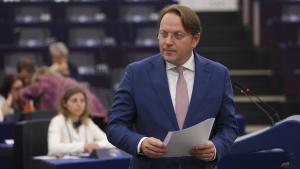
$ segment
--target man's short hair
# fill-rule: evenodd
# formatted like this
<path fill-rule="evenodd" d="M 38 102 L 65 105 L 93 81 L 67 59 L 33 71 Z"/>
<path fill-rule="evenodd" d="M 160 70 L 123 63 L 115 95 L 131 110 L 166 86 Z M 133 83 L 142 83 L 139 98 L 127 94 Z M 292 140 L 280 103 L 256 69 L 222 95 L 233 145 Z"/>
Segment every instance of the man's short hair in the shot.
<path fill-rule="evenodd" d="M 196 12 L 195 12 L 190 8 L 182 5 L 175 4 L 167 6 L 160 11 L 160 13 L 158 21 L 158 27 L 160 27 L 160 24 L 162 19 L 165 14 L 169 13 L 173 13 L 180 17 L 182 22 L 182 24 L 186 32 L 193 34 L 193 35 L 197 33 L 201 33 L 201 25 L 200 20 Z"/>
<path fill-rule="evenodd" d="M 17 65 L 16 69 L 17 67 L 17 72 L 19 73 L 23 70 L 25 70 L 30 73 L 34 73 L 35 71 L 35 67 L 33 62 L 29 58 L 23 57 L 25 58 L 21 58 L 18 62 Z"/>

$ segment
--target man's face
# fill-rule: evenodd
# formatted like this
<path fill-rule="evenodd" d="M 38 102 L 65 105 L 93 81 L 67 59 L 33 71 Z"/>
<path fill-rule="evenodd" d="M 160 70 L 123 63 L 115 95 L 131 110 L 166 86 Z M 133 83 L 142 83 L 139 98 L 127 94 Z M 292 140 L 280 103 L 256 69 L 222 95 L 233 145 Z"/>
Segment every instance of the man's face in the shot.
<path fill-rule="evenodd" d="M 32 77 L 32 73 L 31 73 L 28 71 L 24 69 L 22 69 L 19 73 L 18 71 L 18 76 L 24 83 L 26 85 L 30 83 Z"/>
<path fill-rule="evenodd" d="M 161 21 L 158 35 L 159 41 L 159 45 L 160 51 L 164 59 L 165 60 L 175 65 L 181 65 L 185 63 L 189 58 L 192 54 L 192 50 L 196 47 L 198 43 L 200 38 L 200 34 L 197 34 L 193 35 L 185 31 L 185 30 L 182 24 L 181 18 L 175 14 L 171 12 L 169 12 L 164 15 Z"/>
<path fill-rule="evenodd" d="M 20 90 L 21 90 L 23 86 L 23 82 L 19 79 L 17 79 L 13 84 L 11 90 L 11 91 L 13 98 L 17 100 L 18 99 L 20 94 Z"/>
<path fill-rule="evenodd" d="M 60 64 L 62 64 L 66 62 L 67 58 L 67 57 L 61 54 L 54 54 L 53 53 L 52 58 L 53 63 Z"/>

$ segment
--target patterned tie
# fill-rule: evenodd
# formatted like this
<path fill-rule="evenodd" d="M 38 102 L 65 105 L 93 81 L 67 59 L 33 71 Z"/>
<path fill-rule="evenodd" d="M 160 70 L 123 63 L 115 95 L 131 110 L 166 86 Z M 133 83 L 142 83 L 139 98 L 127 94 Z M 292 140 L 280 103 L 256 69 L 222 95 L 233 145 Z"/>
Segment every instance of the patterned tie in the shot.
<path fill-rule="evenodd" d="M 188 110 L 189 102 L 187 84 L 183 74 L 183 67 L 181 66 L 179 66 L 175 68 L 178 71 L 179 75 L 177 82 L 176 90 L 175 105 L 175 109 L 177 121 L 180 129 L 182 129 L 186 115 Z"/>

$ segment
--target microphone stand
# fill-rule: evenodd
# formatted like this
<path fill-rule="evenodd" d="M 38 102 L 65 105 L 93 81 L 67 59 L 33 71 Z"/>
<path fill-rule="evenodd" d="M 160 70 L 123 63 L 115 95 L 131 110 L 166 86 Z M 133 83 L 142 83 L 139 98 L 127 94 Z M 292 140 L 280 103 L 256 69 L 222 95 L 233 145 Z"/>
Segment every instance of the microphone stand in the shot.
<path fill-rule="evenodd" d="M 279 121 L 281 120 L 279 115 L 277 111 L 272 107 L 261 100 L 257 95 L 252 92 L 249 88 L 241 86 L 239 83 L 235 82 L 233 82 L 233 86 L 237 89 L 244 95 L 253 103 L 262 111 L 264 112 L 267 117 L 268 117 L 271 122 L 272 127 L 275 123 L 275 121 L 272 115 L 270 114 L 274 114 L 274 117 L 275 115 L 277 121 Z M 258 101 L 258 102 L 253 100 L 251 96 L 255 97 Z M 263 105 L 272 111 L 269 111 L 265 108 L 261 105 Z"/>

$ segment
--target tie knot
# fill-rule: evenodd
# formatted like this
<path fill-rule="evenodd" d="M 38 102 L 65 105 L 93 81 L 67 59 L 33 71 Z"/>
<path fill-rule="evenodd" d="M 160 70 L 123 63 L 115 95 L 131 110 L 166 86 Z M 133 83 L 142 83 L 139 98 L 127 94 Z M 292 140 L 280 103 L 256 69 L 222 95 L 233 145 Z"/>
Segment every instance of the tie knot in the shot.
<path fill-rule="evenodd" d="M 183 74 L 183 66 L 177 66 L 176 69 L 179 74 Z"/>

